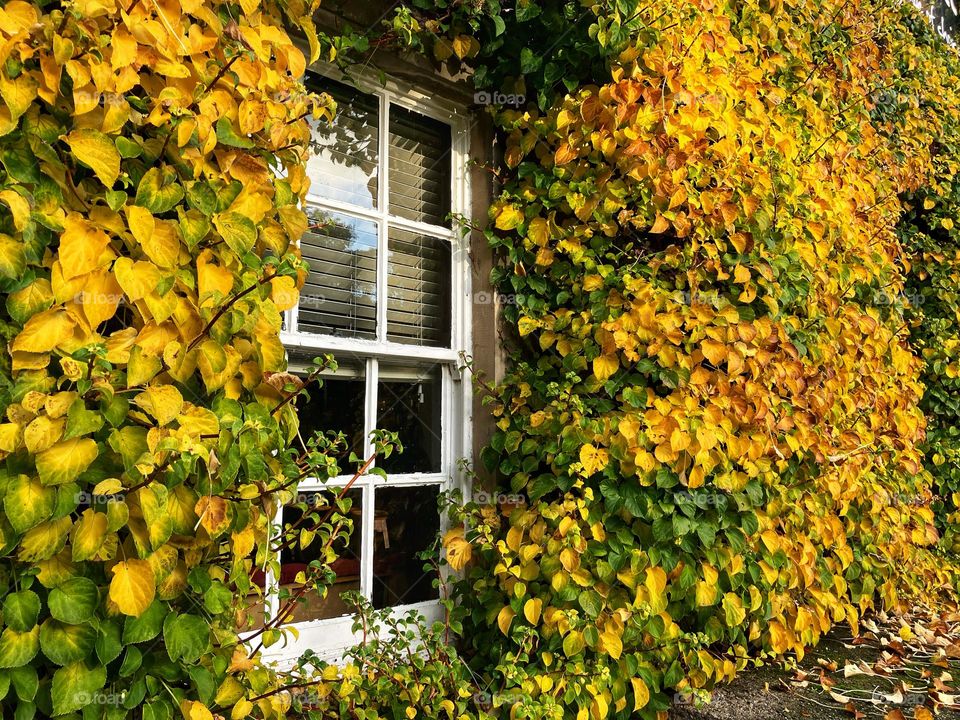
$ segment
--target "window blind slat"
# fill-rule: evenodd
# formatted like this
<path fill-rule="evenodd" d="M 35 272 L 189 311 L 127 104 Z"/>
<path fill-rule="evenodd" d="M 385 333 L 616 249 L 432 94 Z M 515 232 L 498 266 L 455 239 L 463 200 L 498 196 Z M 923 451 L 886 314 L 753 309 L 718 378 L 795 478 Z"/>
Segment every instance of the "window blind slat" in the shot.
<path fill-rule="evenodd" d="M 391 178 L 389 192 L 390 213 L 411 220 L 442 226 L 450 210 L 451 160 L 451 126 L 397 106 L 391 106 L 389 124 L 390 166 Z"/>
<path fill-rule="evenodd" d="M 378 232 L 377 223 L 338 213 L 315 213 L 310 223 L 316 227 L 301 238 L 301 254 L 310 266 L 310 273 L 304 286 L 298 308 L 298 329 L 303 332 L 369 339 L 376 338 L 377 278 L 377 254 Z"/>
<path fill-rule="evenodd" d="M 442 346 L 449 345 L 451 337 L 450 316 L 451 294 L 451 245 L 443 240 L 391 227 L 388 236 L 387 336 L 390 341 L 419 345 Z"/>

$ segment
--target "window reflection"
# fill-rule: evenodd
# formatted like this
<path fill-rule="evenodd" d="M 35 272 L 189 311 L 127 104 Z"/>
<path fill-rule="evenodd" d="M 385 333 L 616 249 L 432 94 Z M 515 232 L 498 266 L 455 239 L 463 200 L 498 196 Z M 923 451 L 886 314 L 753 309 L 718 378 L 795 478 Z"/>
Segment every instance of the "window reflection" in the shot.
<path fill-rule="evenodd" d="M 339 541 L 332 546 L 338 557 L 330 566 L 337 577 L 324 598 L 316 592 L 308 592 L 293 612 L 287 622 L 297 622 L 337 617 L 349 614 L 352 609 L 341 599 L 341 594 L 348 591 L 359 591 L 361 574 L 362 492 L 358 489 L 350 489 L 345 496 L 353 502 L 348 515 L 353 523 L 353 530 L 348 543 Z M 282 606 L 284 591 L 293 595 L 301 586 L 295 581 L 299 572 L 309 572 L 309 563 L 322 558 L 322 540 L 316 539 L 305 548 L 300 548 L 298 542 L 291 548 L 281 551 L 281 572 L 279 580 Z M 283 520 L 285 528 L 298 523 L 297 528 L 311 528 L 311 520 L 300 522 L 303 513 L 298 509 L 290 507 L 283 509 Z M 315 503 L 319 497 L 319 508 L 325 508 L 325 499 L 338 492 L 335 487 L 321 493 L 306 493 L 301 496 L 308 503 Z M 321 509 L 320 514 L 321 519 L 325 511 Z"/>
<path fill-rule="evenodd" d="M 298 416 L 300 423 L 300 435 L 305 444 L 316 433 L 343 432 L 348 446 L 340 461 L 341 470 L 348 472 L 353 469 L 346 462 L 351 451 L 362 456 L 365 436 L 364 430 L 365 392 L 366 388 L 364 366 L 360 363 L 340 362 L 336 374 L 324 374 L 320 376 L 321 385 L 313 384 L 296 399 Z"/>
<path fill-rule="evenodd" d="M 346 85 L 327 79 L 313 78 L 310 82 L 312 89 L 329 93 L 338 104 L 334 120 L 311 120 L 311 156 L 308 161 L 307 172 L 311 181 L 310 194 L 326 199 L 350 203 L 365 208 L 376 208 L 378 188 L 379 101 L 376 97 L 362 93 Z"/>
<path fill-rule="evenodd" d="M 298 308 L 298 329 L 302 332 L 329 334 L 344 337 L 374 339 L 376 335 L 377 281 L 377 245 L 378 231 L 376 223 L 336 213 L 315 212 L 311 220 L 311 229 L 301 237 L 300 245 L 303 258 L 310 266 L 310 272 L 301 291 Z"/>
<path fill-rule="evenodd" d="M 381 608 L 415 603 L 438 598 L 438 590 L 432 585 L 437 576 L 432 566 L 425 569 L 425 563 L 417 554 L 432 548 L 440 528 L 440 516 L 438 510 L 438 486 L 415 487 L 381 487 L 376 490 L 374 532 L 374 573 L 372 595 L 374 607 Z"/>
<path fill-rule="evenodd" d="M 451 129 L 449 125 L 406 109 L 391 105 L 389 112 L 389 168 L 390 172 L 389 195 L 389 213 L 407 219 L 443 226 L 451 208 Z"/>
<path fill-rule="evenodd" d="M 378 414 L 376 427 L 397 433 L 404 452 L 377 459 L 377 465 L 391 473 L 440 472 L 441 465 L 441 375 L 439 366 L 425 372 L 407 371 L 382 366 L 377 394 Z"/>

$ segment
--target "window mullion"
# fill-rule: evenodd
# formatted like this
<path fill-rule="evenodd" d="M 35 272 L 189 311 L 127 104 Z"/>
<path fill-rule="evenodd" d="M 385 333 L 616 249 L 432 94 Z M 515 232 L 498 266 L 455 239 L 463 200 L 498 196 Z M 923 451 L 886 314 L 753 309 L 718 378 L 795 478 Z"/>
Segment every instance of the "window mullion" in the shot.
<path fill-rule="evenodd" d="M 372 600 L 374 538 L 373 534 L 375 506 L 374 488 L 368 477 L 363 477 L 358 481 L 362 486 L 362 492 L 361 537 L 361 593 L 367 598 Z M 368 358 L 366 365 L 366 389 L 364 459 L 369 458 L 373 451 L 373 445 L 370 436 L 377 423 L 379 363 L 376 358 Z"/>
<path fill-rule="evenodd" d="M 387 335 L 388 273 L 388 266 L 389 164 L 389 97 L 385 94 L 379 94 L 380 106 L 379 164 L 378 207 L 380 214 L 377 261 L 377 337 L 380 342 L 385 342 Z"/>

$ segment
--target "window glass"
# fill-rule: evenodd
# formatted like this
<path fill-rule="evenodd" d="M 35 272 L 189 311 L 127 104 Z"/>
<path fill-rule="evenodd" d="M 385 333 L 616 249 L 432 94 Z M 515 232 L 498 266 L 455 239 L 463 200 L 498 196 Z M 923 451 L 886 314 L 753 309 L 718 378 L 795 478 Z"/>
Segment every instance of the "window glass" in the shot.
<path fill-rule="evenodd" d="M 451 343 L 451 245 L 447 241 L 391 227 L 389 232 L 388 261 L 387 340 L 416 345 L 449 347 Z"/>
<path fill-rule="evenodd" d="M 298 331 L 309 333 L 320 333 L 353 338 L 375 339 L 377 327 L 377 248 L 378 234 L 377 223 L 331 212 L 314 212 L 310 228 L 300 241 L 301 253 L 311 269 L 299 298 Z"/>
<path fill-rule="evenodd" d="M 439 488 L 435 485 L 414 487 L 381 487 L 376 490 L 374 529 L 374 574 L 372 596 L 374 607 L 381 608 L 415 603 L 438 598 L 438 589 L 432 585 L 437 576 L 435 570 L 417 556 L 433 546 L 440 529 L 440 518 L 438 506 Z"/>
<path fill-rule="evenodd" d="M 331 618 L 349 614 L 352 609 L 339 597 L 345 591 L 359 591 L 361 573 L 362 491 L 354 488 L 348 491 L 346 497 L 352 501 L 349 516 L 353 523 L 353 529 L 348 543 L 339 541 L 333 546 L 338 557 L 330 566 L 337 577 L 324 598 L 314 591 L 307 592 L 298 604 L 289 621 L 294 622 Z M 281 552 L 281 574 L 279 579 L 281 607 L 285 602 L 284 595 L 292 595 L 302 586 L 296 582 L 298 573 L 309 572 L 309 563 L 322 557 L 322 541 L 316 539 L 304 549 L 297 543 Z M 318 520 L 309 516 L 319 512 L 320 520 L 324 517 L 328 499 L 338 492 L 338 488 L 331 488 L 320 492 L 301 493 L 302 500 L 310 504 L 316 503 L 318 510 L 308 513 L 308 519 L 303 521 L 301 511 L 291 507 L 284 508 L 282 515 L 285 528 L 294 525 L 299 529 L 308 529 Z"/>
<path fill-rule="evenodd" d="M 397 433 L 403 448 L 403 453 L 394 453 L 386 458 L 377 458 L 377 465 L 390 473 L 440 472 L 441 466 L 441 391 L 441 375 L 439 366 L 423 373 L 413 372 L 393 371 L 389 367 L 381 369 L 377 399 L 378 410 L 376 427 Z"/>
<path fill-rule="evenodd" d="M 389 127 L 389 154 L 390 158 L 389 207 L 390 214 L 411 220 L 440 226 L 445 224 L 451 209 L 451 129 L 449 125 L 409 110 L 391 104 Z"/>
<path fill-rule="evenodd" d="M 348 86 L 328 79 L 322 79 L 311 82 L 314 88 L 329 93 L 338 104 L 333 123 L 324 119 L 311 121 L 311 154 L 306 168 L 311 182 L 310 195 L 352 204 L 365 208 L 376 208 L 379 178 L 379 100 L 374 96 L 363 94 Z"/>
<path fill-rule="evenodd" d="M 316 433 L 343 433 L 347 444 L 340 465 L 344 472 L 352 472 L 353 468 L 347 463 L 351 451 L 361 456 L 363 452 L 365 436 L 365 404 L 366 388 L 364 364 L 358 362 L 341 361 L 335 374 L 324 374 L 320 376 L 321 384 L 313 383 L 296 399 L 300 428 L 300 436 L 304 443 Z"/>

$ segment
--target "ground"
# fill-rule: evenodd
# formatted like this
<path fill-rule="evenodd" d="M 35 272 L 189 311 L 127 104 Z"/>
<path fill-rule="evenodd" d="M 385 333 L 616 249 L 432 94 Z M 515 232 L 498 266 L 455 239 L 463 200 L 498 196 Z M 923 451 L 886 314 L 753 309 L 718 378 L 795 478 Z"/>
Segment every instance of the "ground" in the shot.
<path fill-rule="evenodd" d="M 924 720 L 938 719 L 960 720 L 960 617 L 956 614 L 937 614 L 919 609 L 899 617 L 877 616 L 864 621 L 861 637 L 854 639 L 849 628 L 836 628 L 793 669 L 769 666 L 745 670 L 734 682 L 716 689 L 709 704 L 698 708 L 680 698 L 670 713 L 671 720 Z"/>

